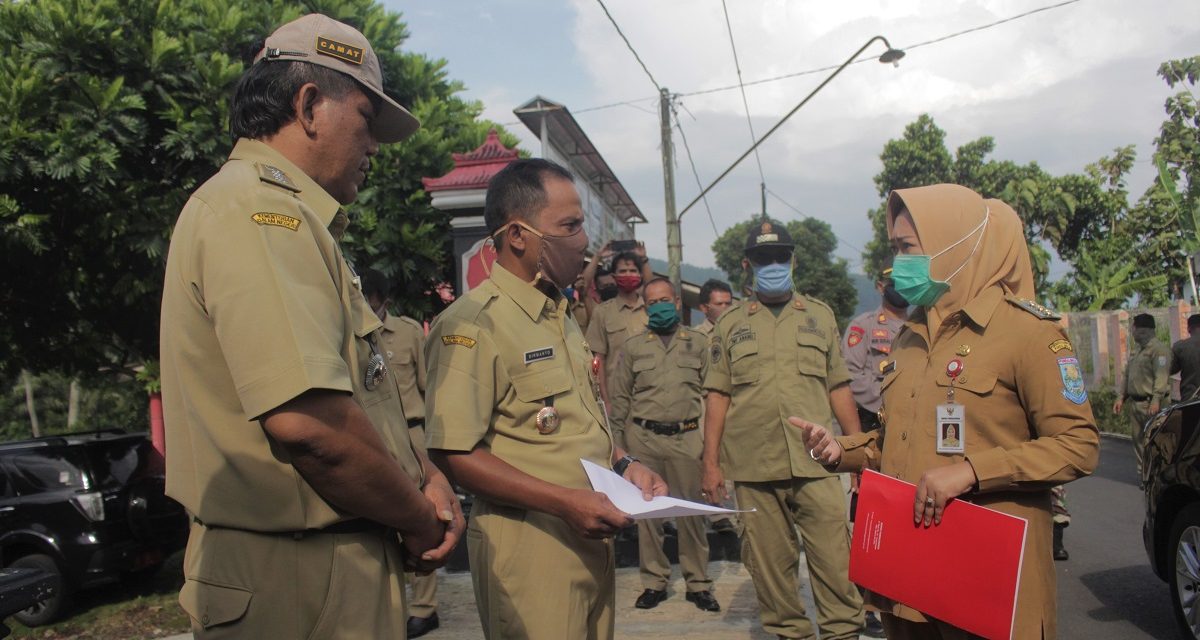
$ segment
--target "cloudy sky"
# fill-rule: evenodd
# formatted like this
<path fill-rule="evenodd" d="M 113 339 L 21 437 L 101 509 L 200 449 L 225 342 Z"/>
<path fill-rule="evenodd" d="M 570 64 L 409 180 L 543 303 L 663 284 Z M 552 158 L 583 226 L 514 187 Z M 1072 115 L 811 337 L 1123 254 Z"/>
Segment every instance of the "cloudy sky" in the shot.
<path fill-rule="evenodd" d="M 860 250 L 871 235 L 865 212 L 880 202 L 873 183 L 882 146 L 921 113 L 930 113 L 947 134 L 951 148 L 986 134 L 996 138 L 995 158 L 1037 162 L 1053 174 L 1075 172 L 1121 145 L 1136 144 L 1139 156 L 1130 189 L 1138 195 L 1152 180 L 1150 157 L 1169 91 L 1155 73 L 1160 61 L 1200 54 L 1200 4 L 1194 0 L 1078 0 L 1010 22 L 924 46 L 911 46 L 1057 3 L 1063 0 L 861 0 L 851 3 L 805 0 L 726 0 L 744 81 L 748 82 L 839 64 L 875 34 L 909 52 L 897 67 L 870 61 L 849 67 L 759 148 L 768 190 L 768 213 L 785 221 L 806 214 L 829 222 L 841 240 L 838 253 L 858 268 Z M 666 257 L 657 90 L 619 37 L 597 0 L 385 0 L 410 26 L 408 49 L 447 59 L 450 76 L 466 83 L 466 97 L 484 102 L 486 117 L 508 125 L 530 151 L 538 148 L 536 137 L 517 122 L 511 111 L 537 94 L 567 105 L 650 221 L 636 231 L 654 256 Z M 607 7 L 660 85 L 682 95 L 736 84 L 738 79 L 720 0 L 604 0 Z M 752 143 L 741 95 L 736 89 L 681 97 L 681 121 L 702 183 L 707 185 Z M 700 204 L 682 221 L 685 262 L 711 267 L 714 226 L 720 231 L 759 210 L 759 172 L 752 155 L 709 195 L 713 222 Z M 828 75 L 822 72 L 748 86 L 746 94 L 755 131 L 761 136 Z M 682 207 L 700 192 L 677 133 L 677 200 Z M 582 112 L 587 108 L 628 101 L 636 104 Z M 864 56 L 879 56 L 884 47 L 877 43 Z"/>

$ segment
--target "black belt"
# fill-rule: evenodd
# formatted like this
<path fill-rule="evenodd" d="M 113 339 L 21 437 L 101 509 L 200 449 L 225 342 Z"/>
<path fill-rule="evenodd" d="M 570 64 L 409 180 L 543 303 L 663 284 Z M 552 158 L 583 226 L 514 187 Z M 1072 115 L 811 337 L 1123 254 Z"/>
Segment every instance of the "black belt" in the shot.
<path fill-rule="evenodd" d="M 692 431 L 699 428 L 699 419 L 697 418 L 675 423 L 666 423 L 634 418 L 634 423 L 659 435 L 676 435 L 680 433 Z"/>
<path fill-rule="evenodd" d="M 1146 401 L 1151 399 L 1155 396 L 1146 395 L 1144 396 L 1132 395 L 1128 395 L 1127 397 L 1135 401 L 1140 402 Z"/>
<path fill-rule="evenodd" d="M 407 424 L 409 428 L 424 427 L 424 419 L 422 418 L 407 419 Z"/>

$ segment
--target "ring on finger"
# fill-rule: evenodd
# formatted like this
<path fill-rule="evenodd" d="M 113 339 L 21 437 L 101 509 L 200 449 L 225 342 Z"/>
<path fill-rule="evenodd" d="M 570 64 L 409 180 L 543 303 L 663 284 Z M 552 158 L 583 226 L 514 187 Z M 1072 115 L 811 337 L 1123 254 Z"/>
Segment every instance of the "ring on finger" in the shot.
<path fill-rule="evenodd" d="M 926 508 L 930 508 L 935 506 L 935 500 L 931 497 L 927 497 L 925 501 L 925 504 Z"/>
<path fill-rule="evenodd" d="M 816 456 L 815 452 L 815 448 L 810 448 L 809 451 L 810 458 L 814 460 L 814 461 L 818 461 L 820 459 Z"/>

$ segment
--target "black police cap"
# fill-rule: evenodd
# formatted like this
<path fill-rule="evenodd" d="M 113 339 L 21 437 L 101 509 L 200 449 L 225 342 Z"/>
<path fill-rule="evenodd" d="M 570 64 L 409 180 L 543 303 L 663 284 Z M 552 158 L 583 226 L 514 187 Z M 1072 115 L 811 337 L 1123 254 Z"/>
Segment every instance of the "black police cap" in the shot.
<path fill-rule="evenodd" d="M 781 247 L 794 250 L 794 243 L 784 226 L 765 219 L 761 224 L 755 225 L 748 234 L 744 251 L 749 252 L 760 248 L 775 247 Z"/>

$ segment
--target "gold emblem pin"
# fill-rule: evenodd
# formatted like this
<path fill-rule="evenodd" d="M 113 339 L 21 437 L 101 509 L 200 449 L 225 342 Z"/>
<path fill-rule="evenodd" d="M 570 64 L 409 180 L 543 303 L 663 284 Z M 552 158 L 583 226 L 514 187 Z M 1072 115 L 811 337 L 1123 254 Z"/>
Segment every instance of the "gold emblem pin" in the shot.
<path fill-rule="evenodd" d="M 557 431 L 560 425 L 560 418 L 555 407 L 546 406 L 539 410 L 535 417 L 535 422 L 538 432 L 543 435 L 547 435 L 552 434 Z"/>
<path fill-rule="evenodd" d="M 964 344 L 960 344 L 956 350 L 956 355 L 965 357 L 971 353 L 971 346 Z"/>

